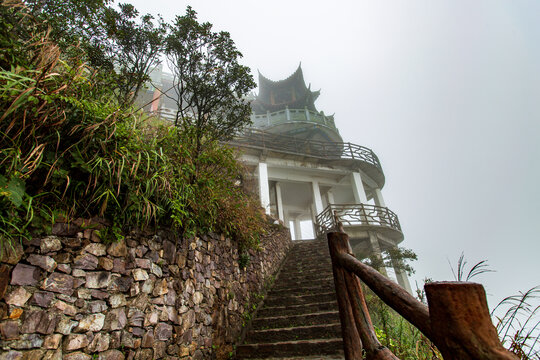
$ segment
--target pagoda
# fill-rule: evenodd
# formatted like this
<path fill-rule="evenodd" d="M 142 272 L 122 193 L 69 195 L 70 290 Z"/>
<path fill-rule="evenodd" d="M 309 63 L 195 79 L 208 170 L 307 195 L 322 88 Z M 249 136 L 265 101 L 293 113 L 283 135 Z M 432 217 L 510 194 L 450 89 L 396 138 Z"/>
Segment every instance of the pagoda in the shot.
<path fill-rule="evenodd" d="M 262 206 L 267 214 L 272 214 L 291 230 L 291 234 L 296 241 L 324 237 L 328 231 L 335 231 L 342 225 L 349 236 L 353 250 L 359 258 L 375 255 L 379 257 L 397 247 L 403 240 L 403 235 L 397 215 L 386 206 L 382 193 L 385 179 L 379 159 L 371 149 L 343 141 L 335 124 L 334 117 L 317 110 L 315 103 L 321 91 L 313 91 L 305 83 L 302 70 L 300 65 L 292 75 L 283 80 L 273 81 L 265 77 L 259 72 L 259 92 L 252 100 L 252 126 L 230 142 L 241 150 L 241 158 L 255 182 Z M 397 262 L 393 262 L 391 271 L 400 285 L 411 292 L 409 281 Z M 306 223 L 312 228 L 306 231 Z"/>

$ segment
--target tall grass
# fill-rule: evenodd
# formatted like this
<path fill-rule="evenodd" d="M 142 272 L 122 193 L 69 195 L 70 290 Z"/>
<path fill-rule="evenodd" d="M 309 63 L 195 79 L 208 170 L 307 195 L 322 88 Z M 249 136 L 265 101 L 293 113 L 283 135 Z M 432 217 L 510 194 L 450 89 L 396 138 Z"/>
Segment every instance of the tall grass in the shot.
<path fill-rule="evenodd" d="M 540 359 L 540 305 L 538 300 L 540 297 L 540 287 L 536 286 L 523 293 L 507 297 L 500 302 L 493 310 L 491 315 L 496 320 L 496 325 L 499 336 L 503 344 L 511 351 L 520 357 L 520 359 Z M 501 312 L 502 316 L 497 315 L 496 312 Z"/>
<path fill-rule="evenodd" d="M 48 37 L 48 33 L 40 32 L 22 7 L 7 6 L 3 1 L 0 10 L 4 16 L 0 21 L 0 42 L 12 44 L 9 51 L 0 52 L 0 173 L 0 240 L 9 242 L 30 236 L 32 231 L 43 231 L 59 216 L 68 219 L 98 216 L 108 219 L 115 229 L 126 227 L 172 226 L 187 236 L 200 232 L 219 231 L 236 238 L 242 246 L 255 246 L 263 229 L 264 219 L 255 202 L 235 184 L 242 171 L 232 151 L 213 141 L 195 160 L 193 145 L 186 133 L 148 117 L 140 112 L 122 107 L 116 102 L 114 75 L 104 70 L 91 68 L 83 62 L 84 52 L 74 43 L 65 55 Z M 22 35 L 9 38 L 14 33 Z"/>

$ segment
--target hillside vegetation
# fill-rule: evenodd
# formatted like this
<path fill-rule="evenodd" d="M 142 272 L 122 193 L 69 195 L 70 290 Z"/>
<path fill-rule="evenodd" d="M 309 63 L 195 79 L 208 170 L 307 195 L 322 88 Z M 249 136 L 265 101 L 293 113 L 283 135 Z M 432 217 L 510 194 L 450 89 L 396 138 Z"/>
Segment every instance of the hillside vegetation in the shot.
<path fill-rule="evenodd" d="M 241 56 L 226 33 L 213 33 L 210 24 L 198 24 L 195 12 L 190 9 L 171 26 L 148 15 L 141 17 L 131 5 L 123 5 L 116 11 L 108 1 L 34 1 L 3 1 L 0 10 L 0 239 L 3 245 L 31 236 L 32 231 L 45 232 L 56 220 L 69 221 L 78 218 L 103 217 L 111 223 L 110 231 L 102 234 L 104 241 L 118 237 L 122 229 L 171 226 L 187 236 L 211 231 L 224 233 L 237 240 L 240 248 L 257 246 L 259 234 L 263 231 L 264 219 L 256 201 L 239 186 L 243 171 L 232 150 L 218 143 L 249 122 L 249 105 L 239 99 L 254 86 L 251 74 L 237 62 Z M 198 74 L 191 74 L 190 81 L 210 93 L 204 99 L 209 101 L 212 87 L 239 111 L 220 119 L 223 104 L 218 101 L 207 107 L 203 121 L 194 117 L 197 109 L 179 114 L 176 127 L 147 116 L 134 105 L 136 91 L 145 86 L 148 70 L 157 64 L 163 52 L 174 53 L 193 45 L 190 41 L 202 42 L 199 50 L 182 55 L 201 68 Z M 230 46 L 220 53 L 212 54 L 209 45 L 216 37 Z M 175 30 L 175 46 L 168 46 L 167 34 Z M 216 64 L 221 65 L 208 76 L 203 72 Z M 178 38 L 179 28 L 185 31 L 183 43 Z M 202 51 L 213 58 L 200 57 Z M 226 76 L 228 82 L 215 82 Z"/>

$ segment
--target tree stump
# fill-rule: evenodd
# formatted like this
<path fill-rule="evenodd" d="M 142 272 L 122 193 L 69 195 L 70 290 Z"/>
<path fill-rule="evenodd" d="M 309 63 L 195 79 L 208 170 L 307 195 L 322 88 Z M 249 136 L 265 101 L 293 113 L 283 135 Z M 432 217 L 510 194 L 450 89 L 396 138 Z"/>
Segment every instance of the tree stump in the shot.
<path fill-rule="evenodd" d="M 481 360 L 518 360 L 519 358 L 504 348 L 500 342 L 496 329 L 492 323 L 483 286 L 477 283 L 463 282 L 433 282 L 425 285 L 426 296 L 428 301 L 432 332 L 432 340 L 441 352 L 445 360 L 466 360 L 470 359 Z"/>

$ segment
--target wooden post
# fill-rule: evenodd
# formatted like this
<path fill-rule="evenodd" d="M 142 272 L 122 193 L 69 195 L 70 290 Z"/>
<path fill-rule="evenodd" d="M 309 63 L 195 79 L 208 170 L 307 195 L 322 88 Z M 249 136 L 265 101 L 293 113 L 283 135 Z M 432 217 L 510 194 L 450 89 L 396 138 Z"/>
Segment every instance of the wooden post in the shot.
<path fill-rule="evenodd" d="M 496 330 L 491 321 L 484 289 L 482 285 L 476 283 L 462 282 L 434 282 L 424 285 L 429 306 L 429 313 L 431 321 L 432 335 L 431 339 L 441 352 L 445 360 L 518 360 L 519 358 L 504 348 L 500 342 Z"/>
<path fill-rule="evenodd" d="M 332 266 L 335 286 L 339 310 L 340 321 L 341 325 L 345 358 L 347 360 L 351 360 L 362 359 L 362 342 L 355 324 L 352 306 L 348 296 L 344 269 L 336 263 L 336 256 L 342 251 L 347 252 L 347 244 L 342 241 L 342 237 L 347 234 L 333 232 L 327 234 L 330 254 L 332 261 Z"/>
<path fill-rule="evenodd" d="M 345 270 L 345 280 L 347 287 L 349 298 L 352 308 L 356 327 L 366 352 L 366 360 L 399 360 L 392 352 L 378 341 L 368 310 L 363 293 L 360 282 L 357 276 Z M 344 239 L 348 242 L 348 238 Z"/>
<path fill-rule="evenodd" d="M 378 297 L 421 331 L 426 337 L 431 338 L 431 327 L 428 308 L 423 304 L 417 300 L 404 289 L 378 272 L 374 269 L 362 263 L 355 258 L 347 254 L 340 254 L 337 260 L 339 264 L 346 269 L 355 273 Z"/>

